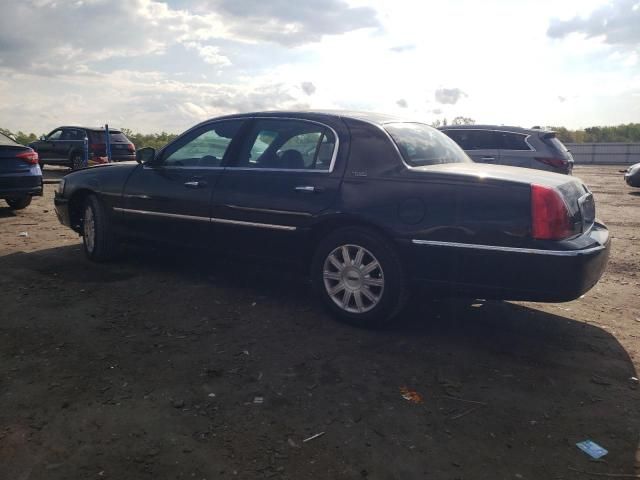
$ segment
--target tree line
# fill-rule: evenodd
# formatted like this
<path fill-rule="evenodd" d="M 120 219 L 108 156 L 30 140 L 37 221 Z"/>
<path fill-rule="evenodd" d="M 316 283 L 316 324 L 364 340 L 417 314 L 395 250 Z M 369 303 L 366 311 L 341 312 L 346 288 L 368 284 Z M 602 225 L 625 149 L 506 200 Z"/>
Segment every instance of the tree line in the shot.
<path fill-rule="evenodd" d="M 562 127 L 545 127 L 557 132 L 558 138 L 565 143 L 596 143 L 619 142 L 627 143 L 640 142 L 640 123 L 631 123 L 614 126 L 595 126 L 577 130 L 573 130 Z M 146 134 L 139 133 L 124 127 L 121 131 L 135 144 L 136 148 L 151 147 L 158 149 L 175 139 L 178 135 L 165 132 Z M 28 133 L 20 131 L 14 132 L 0 127 L 1 132 L 13 138 L 19 143 L 26 145 L 36 140 L 40 137 L 33 133 Z M 435 127 L 449 125 L 474 125 L 476 120 L 466 117 L 456 117 L 448 123 L 446 117 L 442 120 L 437 120 L 431 125 Z"/>
<path fill-rule="evenodd" d="M 614 126 L 597 126 L 585 128 L 584 130 L 570 130 L 564 127 L 548 127 L 552 130 L 556 131 L 559 139 L 564 143 L 597 143 L 620 142 L 627 143 L 640 142 L 640 123 L 631 123 Z"/>

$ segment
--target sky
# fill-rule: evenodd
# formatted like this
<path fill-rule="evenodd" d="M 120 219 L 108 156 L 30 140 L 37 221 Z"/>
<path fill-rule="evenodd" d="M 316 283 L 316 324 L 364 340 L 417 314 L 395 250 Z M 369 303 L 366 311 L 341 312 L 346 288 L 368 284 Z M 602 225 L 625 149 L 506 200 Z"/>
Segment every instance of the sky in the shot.
<path fill-rule="evenodd" d="M 450 0 L 444 1 L 388 0 L 4 0 L 0 15 L 0 127 L 42 134 L 64 124 L 104 125 L 147 133 L 165 131 L 177 134 L 205 119 L 236 112 L 293 109 L 341 109 L 382 112 L 429 123 L 464 115 L 479 123 L 530 126 L 564 126 L 572 128 L 640 122 L 640 0 Z"/>

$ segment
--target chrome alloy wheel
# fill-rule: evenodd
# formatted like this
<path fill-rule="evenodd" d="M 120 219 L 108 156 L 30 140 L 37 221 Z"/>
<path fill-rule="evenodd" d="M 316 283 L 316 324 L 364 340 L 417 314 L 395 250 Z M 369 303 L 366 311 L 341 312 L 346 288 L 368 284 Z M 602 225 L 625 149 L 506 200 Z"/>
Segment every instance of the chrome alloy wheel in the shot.
<path fill-rule="evenodd" d="M 89 204 L 85 208 L 83 224 L 83 233 L 85 245 L 89 253 L 93 253 L 95 246 L 95 220 L 93 210 Z"/>
<path fill-rule="evenodd" d="M 323 278 L 326 291 L 329 296 L 338 307 L 350 313 L 363 313 L 371 310 L 380 302 L 384 289 L 384 276 L 381 264 L 371 252 L 361 246 L 348 244 L 337 247 L 326 257 L 323 267 Z"/>

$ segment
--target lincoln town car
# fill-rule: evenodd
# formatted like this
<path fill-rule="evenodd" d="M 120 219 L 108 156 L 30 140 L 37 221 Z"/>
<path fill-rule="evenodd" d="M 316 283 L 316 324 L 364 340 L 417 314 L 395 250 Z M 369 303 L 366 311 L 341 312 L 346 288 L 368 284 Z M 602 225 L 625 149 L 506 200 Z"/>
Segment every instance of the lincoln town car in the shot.
<path fill-rule="evenodd" d="M 85 255 L 97 263 L 113 258 L 125 241 L 161 241 L 176 245 L 203 248 L 217 255 L 227 252 L 246 257 L 275 257 L 305 265 L 320 301 L 341 320 L 363 326 L 381 326 L 395 319 L 415 287 L 435 295 L 461 295 L 473 298 L 559 302 L 577 298 L 596 284 L 606 267 L 610 246 L 609 231 L 596 217 L 594 198 L 588 187 L 577 178 L 544 171 L 473 162 L 454 141 L 426 124 L 379 114 L 334 111 L 246 113 L 215 118 L 198 124 L 158 151 L 147 147 L 137 151 L 136 161 L 109 164 L 73 171 L 60 182 L 54 201 L 60 221 L 82 235 Z"/>

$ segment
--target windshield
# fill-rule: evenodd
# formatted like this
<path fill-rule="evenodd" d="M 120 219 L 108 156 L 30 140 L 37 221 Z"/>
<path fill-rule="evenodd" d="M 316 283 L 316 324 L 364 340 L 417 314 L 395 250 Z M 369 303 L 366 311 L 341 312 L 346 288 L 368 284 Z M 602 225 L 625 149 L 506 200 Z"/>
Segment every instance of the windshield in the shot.
<path fill-rule="evenodd" d="M 451 139 L 439 131 L 427 125 L 418 123 L 391 123 L 384 126 L 395 142 L 406 163 L 412 166 L 421 166 L 451 163 L 471 163 L 470 159 L 462 149 Z"/>

